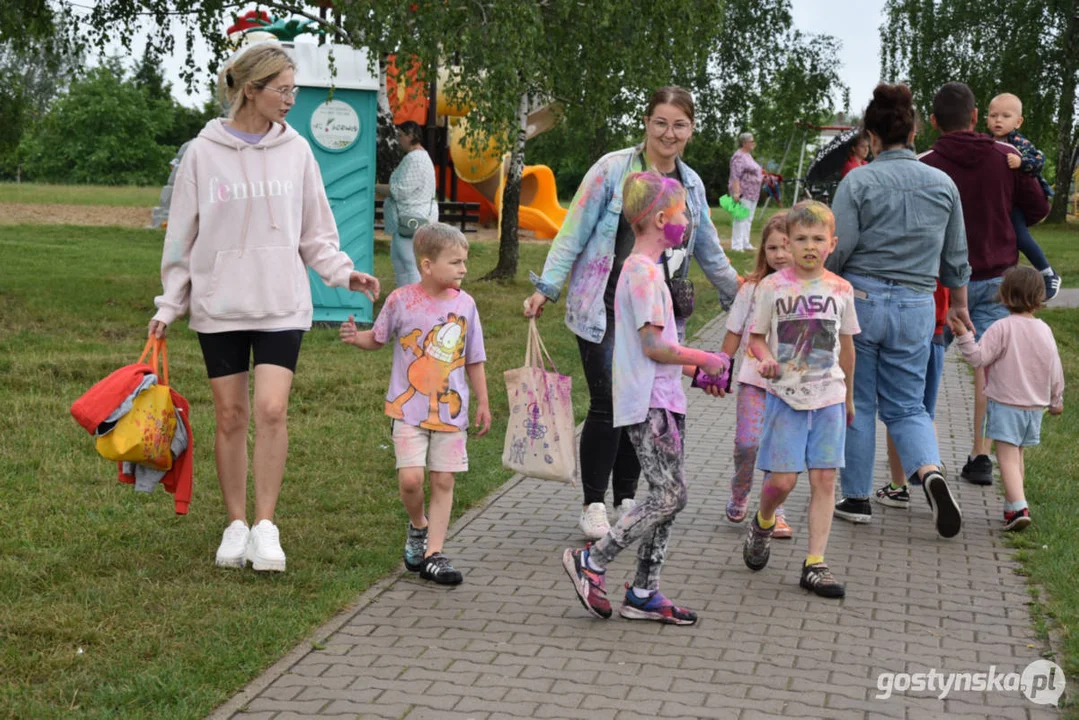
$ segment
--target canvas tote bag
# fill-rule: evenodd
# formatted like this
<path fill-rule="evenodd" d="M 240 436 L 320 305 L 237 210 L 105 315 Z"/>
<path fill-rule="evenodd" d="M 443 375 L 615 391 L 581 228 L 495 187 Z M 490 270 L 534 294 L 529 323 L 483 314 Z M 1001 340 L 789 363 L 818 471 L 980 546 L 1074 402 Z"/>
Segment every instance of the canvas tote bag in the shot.
<path fill-rule="evenodd" d="M 510 411 L 502 459 L 504 467 L 530 477 L 576 484 L 577 466 L 575 427 L 571 396 L 572 378 L 558 373 L 540 337 L 535 319 L 529 321 L 529 331 L 524 367 L 505 371 L 504 375 Z"/>

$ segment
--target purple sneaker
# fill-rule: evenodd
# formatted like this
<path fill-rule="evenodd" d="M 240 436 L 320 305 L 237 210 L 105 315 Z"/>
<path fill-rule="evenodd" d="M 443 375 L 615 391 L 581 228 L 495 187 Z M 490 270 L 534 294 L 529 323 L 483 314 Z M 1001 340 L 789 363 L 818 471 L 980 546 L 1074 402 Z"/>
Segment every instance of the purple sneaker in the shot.
<path fill-rule="evenodd" d="M 562 563 L 565 570 L 573 582 L 576 593 L 582 604 L 589 613 L 598 618 L 609 619 L 612 613 L 611 606 L 606 596 L 605 573 L 598 573 L 588 568 L 586 562 L 588 547 L 581 549 L 566 549 L 563 554 Z"/>
<path fill-rule="evenodd" d="M 638 598 L 633 592 L 630 586 L 627 582 L 625 597 L 619 613 L 624 618 L 634 620 L 651 620 L 666 624 L 681 625 L 694 625 L 697 621 L 697 614 L 691 611 L 677 606 L 656 589 L 649 597 L 644 599 Z"/>

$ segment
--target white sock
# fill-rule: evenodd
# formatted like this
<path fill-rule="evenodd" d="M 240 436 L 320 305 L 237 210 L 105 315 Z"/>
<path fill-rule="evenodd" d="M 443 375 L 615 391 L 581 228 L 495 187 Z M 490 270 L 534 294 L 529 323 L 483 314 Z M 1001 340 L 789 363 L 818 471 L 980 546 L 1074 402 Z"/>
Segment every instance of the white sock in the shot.
<path fill-rule="evenodd" d="M 590 552 L 586 554 L 585 563 L 588 568 L 594 572 L 598 572 L 601 573 L 605 572 L 605 569 L 599 567 L 594 564 L 592 560 L 591 554 Z"/>
<path fill-rule="evenodd" d="M 652 593 L 652 591 L 636 587 L 632 587 L 632 591 L 634 595 L 637 599 L 647 599 Z"/>
<path fill-rule="evenodd" d="M 1054 273 L 1052 267 L 1050 266 L 1045 269 L 1040 271 L 1042 275 L 1048 276 L 1052 276 Z"/>

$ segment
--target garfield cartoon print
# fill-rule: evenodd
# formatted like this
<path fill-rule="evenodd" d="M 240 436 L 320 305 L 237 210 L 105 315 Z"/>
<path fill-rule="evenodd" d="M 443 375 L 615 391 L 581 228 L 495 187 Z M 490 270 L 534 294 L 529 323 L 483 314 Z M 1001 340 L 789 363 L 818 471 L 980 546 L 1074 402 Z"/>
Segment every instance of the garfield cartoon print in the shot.
<path fill-rule="evenodd" d="M 386 400 L 385 413 L 392 418 L 406 421 L 405 406 L 417 395 L 427 396 L 428 417 L 418 423 L 419 427 L 429 430 L 443 432 L 455 432 L 461 428 L 441 419 L 441 409 L 444 405 L 451 421 L 459 417 L 464 409 L 467 420 L 467 408 L 460 392 L 450 387 L 451 374 L 465 366 L 469 322 L 451 311 L 446 316 L 444 321 L 432 327 L 420 343 L 424 329 L 415 327 L 406 335 L 399 338 L 400 347 L 406 354 L 410 353 L 414 356 L 409 363 L 406 372 L 407 386 L 396 398 Z"/>
<path fill-rule="evenodd" d="M 485 352 L 479 319 L 474 300 L 466 292 L 458 290 L 450 299 L 437 299 L 427 294 L 418 283 L 394 291 L 388 298 L 373 327 L 375 340 L 385 343 L 396 336 L 390 384 L 385 400 L 385 414 L 406 424 L 436 432 L 456 432 L 468 429 L 469 405 L 468 381 L 465 365 L 485 361 Z"/>

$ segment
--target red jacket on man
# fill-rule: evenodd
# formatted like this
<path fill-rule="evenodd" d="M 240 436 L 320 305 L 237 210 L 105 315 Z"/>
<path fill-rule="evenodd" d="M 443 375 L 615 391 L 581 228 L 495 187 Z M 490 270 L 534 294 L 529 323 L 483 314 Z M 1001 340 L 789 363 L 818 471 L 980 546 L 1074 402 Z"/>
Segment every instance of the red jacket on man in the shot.
<path fill-rule="evenodd" d="M 957 186 L 961 198 L 968 248 L 968 259 L 972 269 L 971 280 L 976 281 L 999 277 L 1018 262 L 1016 239 L 1010 216 L 1013 206 L 1022 210 L 1028 225 L 1033 225 L 1048 216 L 1050 205 L 1034 176 L 1008 168 L 1007 154 L 1020 154 L 1012 145 L 999 142 L 988 136 L 970 130 L 943 134 L 930 150 L 920 156 L 921 161 L 946 173 Z"/>

